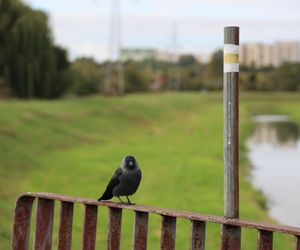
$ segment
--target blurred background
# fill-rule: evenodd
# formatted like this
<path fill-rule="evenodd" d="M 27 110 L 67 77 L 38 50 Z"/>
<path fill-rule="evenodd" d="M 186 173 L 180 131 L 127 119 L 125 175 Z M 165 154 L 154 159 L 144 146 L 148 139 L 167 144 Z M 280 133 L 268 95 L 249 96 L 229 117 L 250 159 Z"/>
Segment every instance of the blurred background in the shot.
<path fill-rule="evenodd" d="M 300 112 L 300 50 L 299 46 L 300 2 L 295 0 L 279 1 L 256 1 L 216 0 L 205 2 L 190 0 L 157 1 L 133 0 L 92 0 L 88 1 L 76 0 L 0 0 L 0 221 L 0 249 L 9 249 L 14 202 L 21 193 L 28 191 L 42 191 L 96 198 L 102 192 L 124 155 L 131 154 L 137 157 L 143 172 L 143 180 L 140 188 L 133 198 L 136 203 L 219 215 L 223 215 L 223 104 L 222 100 L 223 76 L 223 27 L 229 25 L 240 26 L 240 188 L 241 218 L 300 226 L 300 200 L 297 193 L 297 185 L 300 181 Z M 188 249 L 189 223 L 178 220 L 176 245 L 178 249 Z M 130 249 L 132 234 L 132 214 L 126 211 L 122 231 L 122 249 Z M 159 245 L 159 217 L 151 216 L 149 224 L 149 249 L 157 249 Z M 97 245 L 99 249 L 105 248 L 107 216 L 104 208 L 99 219 Z M 82 229 L 82 207 L 75 207 L 78 212 L 75 218 L 73 244 L 74 249 L 79 249 Z M 219 228 L 215 224 L 207 227 L 207 249 L 219 249 Z M 244 230 L 242 241 L 243 249 L 254 249 L 256 245 L 256 231 Z M 275 246 L 279 249 L 292 249 L 292 238 L 274 234 Z M 59 226 L 56 220 L 54 230 Z"/>

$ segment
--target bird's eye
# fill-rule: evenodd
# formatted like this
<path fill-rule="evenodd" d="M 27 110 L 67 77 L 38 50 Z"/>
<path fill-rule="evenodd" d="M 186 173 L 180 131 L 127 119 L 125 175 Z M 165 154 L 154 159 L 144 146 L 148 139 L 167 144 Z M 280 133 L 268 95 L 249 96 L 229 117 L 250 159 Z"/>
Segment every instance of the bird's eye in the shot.
<path fill-rule="evenodd" d="M 127 156 L 125 161 L 127 162 L 131 161 L 134 162 L 135 161 L 134 157 L 130 156 Z"/>

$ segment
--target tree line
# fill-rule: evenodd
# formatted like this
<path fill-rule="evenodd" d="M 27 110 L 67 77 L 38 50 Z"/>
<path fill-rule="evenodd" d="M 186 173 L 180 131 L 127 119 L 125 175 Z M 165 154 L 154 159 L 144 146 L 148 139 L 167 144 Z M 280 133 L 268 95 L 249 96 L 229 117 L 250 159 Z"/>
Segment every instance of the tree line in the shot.
<path fill-rule="evenodd" d="M 98 93 L 105 94 L 105 83 L 107 76 L 107 67 L 109 62 L 98 63 L 92 58 L 81 57 L 70 63 L 67 50 L 55 44 L 51 30 L 48 23 L 48 15 L 42 11 L 32 9 L 20 0 L 2 0 L 0 7 L 0 93 L 21 98 L 57 98 L 67 94 L 73 94 L 81 96 Z M 193 55 L 181 55 L 175 63 L 151 59 L 146 59 L 139 62 L 130 60 L 122 62 L 124 75 L 125 93 L 148 91 L 162 91 L 166 90 L 187 91 L 213 91 L 222 89 L 223 68 L 223 55 L 222 50 L 217 50 L 212 55 L 208 63 L 199 62 Z M 262 91 L 300 91 L 300 63 L 284 64 L 277 68 L 267 68 L 241 67 L 240 80 L 240 86 L 241 90 Z M 117 77 L 113 75 L 112 84 L 116 84 Z"/>
<path fill-rule="evenodd" d="M 222 66 L 223 60 L 222 55 L 222 51 L 217 51 L 214 55 L 209 63 L 204 64 L 196 60 L 193 55 L 181 55 L 176 63 L 169 62 L 150 59 L 139 61 L 128 60 L 122 63 L 125 83 L 125 93 L 152 91 L 159 91 L 170 90 L 185 91 L 218 90 L 222 88 L 222 76 L 223 78 Z M 70 65 L 70 69 L 72 81 L 72 85 L 70 91 L 78 95 L 86 95 L 101 92 L 105 95 L 105 82 L 107 78 L 107 67 L 109 62 L 98 63 L 92 58 L 81 57 L 77 59 Z M 112 85 L 116 86 L 118 79 L 116 73 L 112 78 Z"/>
<path fill-rule="evenodd" d="M 223 54 L 222 50 L 217 50 L 212 55 L 208 63 L 201 63 L 192 55 L 184 55 L 180 56 L 176 64 L 168 62 L 155 60 L 132 61 L 130 60 L 123 63 L 125 83 L 125 93 L 155 90 L 194 91 L 218 91 L 223 89 Z M 258 68 L 241 66 L 240 73 L 240 89 L 247 91 L 300 91 L 300 63 L 285 63 L 278 67 Z M 73 92 L 79 95 L 90 94 L 103 91 L 103 87 L 105 83 L 107 62 L 99 64 L 91 58 L 80 58 L 71 63 L 71 70 L 73 79 Z"/>

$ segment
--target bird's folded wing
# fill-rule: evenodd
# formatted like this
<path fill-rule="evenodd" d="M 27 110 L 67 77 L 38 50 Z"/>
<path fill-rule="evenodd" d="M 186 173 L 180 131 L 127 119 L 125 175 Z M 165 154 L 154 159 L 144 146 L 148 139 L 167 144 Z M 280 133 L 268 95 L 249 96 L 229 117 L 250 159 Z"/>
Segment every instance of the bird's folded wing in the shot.
<path fill-rule="evenodd" d="M 120 178 L 119 178 L 122 173 L 122 169 L 120 168 L 118 168 L 112 177 L 109 183 L 106 188 L 105 192 L 103 194 L 98 200 L 107 200 L 112 198 L 113 196 L 113 192 L 112 194 L 114 187 L 115 187 L 119 184 L 120 180 Z"/>

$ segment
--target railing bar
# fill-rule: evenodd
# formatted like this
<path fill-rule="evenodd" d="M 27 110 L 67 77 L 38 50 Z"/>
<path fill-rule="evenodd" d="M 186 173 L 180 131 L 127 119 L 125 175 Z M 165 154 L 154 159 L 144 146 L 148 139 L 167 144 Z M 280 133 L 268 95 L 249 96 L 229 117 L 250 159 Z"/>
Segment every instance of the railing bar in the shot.
<path fill-rule="evenodd" d="M 54 207 L 54 200 L 45 199 L 39 198 L 38 201 L 37 206 L 36 221 L 35 236 L 34 249 L 37 250 L 51 250 L 52 240 L 53 225 Z"/>
<path fill-rule="evenodd" d="M 257 250 L 272 250 L 273 248 L 273 232 L 269 231 L 262 230 L 258 230 L 257 248 Z"/>
<path fill-rule="evenodd" d="M 72 236 L 73 213 L 73 203 L 67 202 L 61 202 L 60 219 L 59 229 L 58 242 L 58 250 L 71 250 Z"/>
<path fill-rule="evenodd" d="M 143 212 L 135 211 L 135 218 L 133 238 L 133 249 L 136 250 L 146 250 L 147 248 L 147 243 L 148 223 L 148 213 Z"/>
<path fill-rule="evenodd" d="M 205 237 L 206 223 L 201 221 L 193 221 L 192 219 L 191 223 L 190 232 L 190 250 L 204 250 L 205 248 Z"/>
<path fill-rule="evenodd" d="M 96 239 L 97 219 L 98 207 L 93 205 L 86 205 L 85 208 L 84 222 L 83 237 L 83 242 L 82 249 L 85 250 L 93 250 L 95 249 Z"/>
<path fill-rule="evenodd" d="M 121 233 L 122 213 L 122 209 L 116 208 L 109 208 L 109 212 L 108 221 L 109 219 L 108 226 L 108 232 L 107 249 L 110 250 L 118 250 L 120 249 Z"/>
<path fill-rule="evenodd" d="M 12 249 L 15 250 L 28 250 L 29 246 L 29 240 L 30 228 L 31 216 L 32 206 L 35 198 L 33 197 L 28 197 L 24 196 L 26 197 L 21 197 L 17 200 L 14 213 L 13 235 L 12 238 Z"/>
<path fill-rule="evenodd" d="M 221 227 L 221 250 L 237 250 L 241 249 L 241 228 L 236 226 L 229 225 L 223 224 Z"/>
<path fill-rule="evenodd" d="M 295 236 L 296 240 L 295 238 L 295 250 L 300 250 L 300 236 Z"/>
<path fill-rule="evenodd" d="M 163 250 L 171 250 L 175 249 L 176 228 L 176 217 L 164 216 L 162 216 L 161 231 L 161 245 L 160 249 Z"/>

